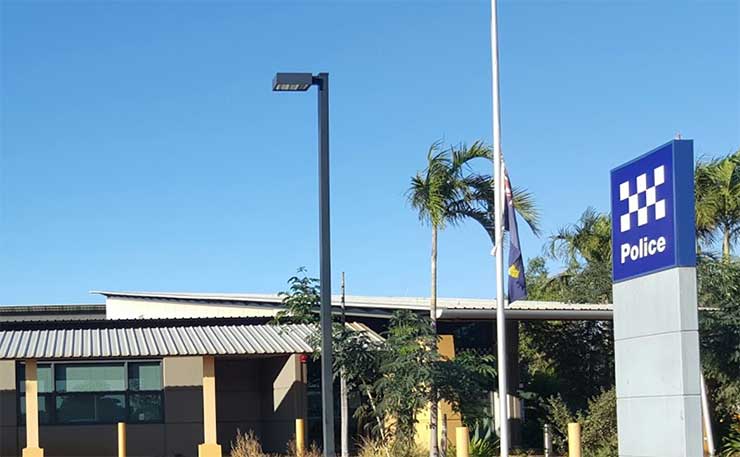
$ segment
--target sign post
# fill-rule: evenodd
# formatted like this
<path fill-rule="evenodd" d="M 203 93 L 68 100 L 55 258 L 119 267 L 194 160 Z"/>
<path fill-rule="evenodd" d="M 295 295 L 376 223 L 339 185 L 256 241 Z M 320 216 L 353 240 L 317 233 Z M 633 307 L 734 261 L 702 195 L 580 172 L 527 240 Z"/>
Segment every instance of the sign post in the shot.
<path fill-rule="evenodd" d="M 696 254 L 694 212 L 693 142 L 689 140 L 673 140 L 611 171 L 612 246 L 615 354 L 619 452 L 620 457 L 696 457 L 702 455 L 702 438 L 697 293 L 696 288 Z"/>

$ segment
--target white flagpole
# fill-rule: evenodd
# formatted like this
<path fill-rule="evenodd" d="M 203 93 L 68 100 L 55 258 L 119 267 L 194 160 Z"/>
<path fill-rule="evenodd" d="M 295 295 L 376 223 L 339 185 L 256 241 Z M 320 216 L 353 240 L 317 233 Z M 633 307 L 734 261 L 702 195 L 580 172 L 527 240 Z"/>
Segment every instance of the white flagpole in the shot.
<path fill-rule="evenodd" d="M 504 309 L 504 274 L 503 251 L 503 230 L 504 182 L 502 168 L 501 133 L 498 52 L 497 8 L 497 0 L 491 0 L 491 35 L 493 122 L 493 149 L 495 197 L 495 254 L 496 276 L 496 307 L 497 341 L 498 382 L 499 402 L 500 442 L 500 457 L 509 457 L 509 433 L 508 410 L 505 320 Z"/>

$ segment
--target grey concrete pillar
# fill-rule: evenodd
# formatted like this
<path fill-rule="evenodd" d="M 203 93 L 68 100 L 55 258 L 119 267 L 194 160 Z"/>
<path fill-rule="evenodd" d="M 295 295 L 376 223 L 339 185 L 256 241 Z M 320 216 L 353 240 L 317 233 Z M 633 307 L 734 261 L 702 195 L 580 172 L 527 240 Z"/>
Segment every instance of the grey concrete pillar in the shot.
<path fill-rule="evenodd" d="M 614 319 L 616 376 L 618 419 L 618 431 L 620 438 L 619 457 L 693 457 L 702 455 L 702 437 L 697 304 L 695 268 L 675 268 L 614 284 Z"/>

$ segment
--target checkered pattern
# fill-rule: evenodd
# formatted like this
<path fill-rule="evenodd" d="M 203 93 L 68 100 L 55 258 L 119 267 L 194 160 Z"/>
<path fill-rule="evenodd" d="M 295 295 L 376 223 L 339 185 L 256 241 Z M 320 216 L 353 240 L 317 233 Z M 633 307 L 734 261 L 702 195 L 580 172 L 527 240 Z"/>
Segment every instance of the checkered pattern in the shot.
<path fill-rule="evenodd" d="M 665 183 L 665 166 L 659 166 L 653 170 L 653 183 L 651 187 L 648 187 L 648 177 L 647 172 L 636 177 L 636 187 L 631 189 L 631 181 L 626 181 L 620 184 L 619 188 L 620 196 L 620 201 L 628 200 L 628 212 L 620 216 L 620 232 L 625 232 L 636 226 L 642 226 L 648 223 L 649 210 L 653 207 L 654 219 L 657 220 L 664 218 L 666 214 L 666 203 L 665 199 L 657 200 L 657 188 L 661 185 Z M 644 194 L 644 199 L 640 197 Z M 632 190 L 636 190 L 633 194 Z"/>

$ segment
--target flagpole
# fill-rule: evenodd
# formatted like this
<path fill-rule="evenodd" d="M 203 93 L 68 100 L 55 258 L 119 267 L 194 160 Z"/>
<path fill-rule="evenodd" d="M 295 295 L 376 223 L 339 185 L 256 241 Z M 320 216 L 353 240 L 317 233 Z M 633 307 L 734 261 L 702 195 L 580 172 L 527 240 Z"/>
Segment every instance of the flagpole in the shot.
<path fill-rule="evenodd" d="M 499 80 L 498 32 L 497 27 L 497 0 L 491 0 L 491 56 L 492 64 L 493 140 L 494 184 L 495 203 L 494 207 L 495 219 L 495 237 L 496 297 L 497 351 L 500 436 L 500 457 L 509 457 L 508 387 L 507 382 L 506 337 L 504 305 L 503 227 L 502 222 L 504 198 L 504 182 L 502 168 L 501 132 Z"/>

